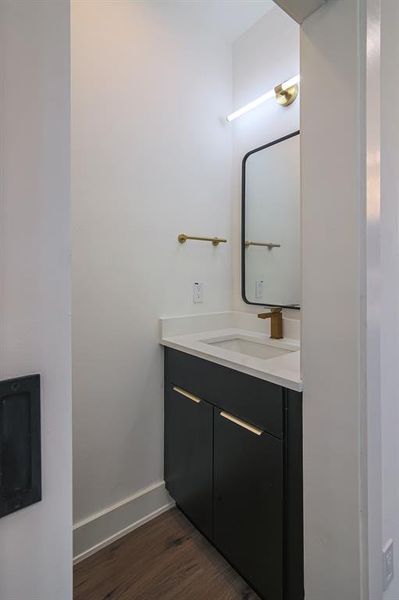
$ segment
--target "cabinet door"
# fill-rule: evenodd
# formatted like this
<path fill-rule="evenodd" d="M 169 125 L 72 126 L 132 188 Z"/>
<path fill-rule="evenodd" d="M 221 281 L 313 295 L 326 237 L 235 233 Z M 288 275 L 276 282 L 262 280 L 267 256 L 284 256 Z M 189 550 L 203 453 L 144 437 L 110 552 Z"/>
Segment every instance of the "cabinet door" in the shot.
<path fill-rule="evenodd" d="M 215 408 L 214 427 L 214 537 L 216 546 L 258 593 L 267 600 L 281 600 L 283 596 L 283 444 L 281 440 L 254 428 L 239 420 L 231 420 L 232 416 Z"/>
<path fill-rule="evenodd" d="M 165 475 L 166 487 L 177 504 L 199 529 L 212 540 L 213 504 L 213 407 L 185 390 L 168 384 L 165 394 Z"/>

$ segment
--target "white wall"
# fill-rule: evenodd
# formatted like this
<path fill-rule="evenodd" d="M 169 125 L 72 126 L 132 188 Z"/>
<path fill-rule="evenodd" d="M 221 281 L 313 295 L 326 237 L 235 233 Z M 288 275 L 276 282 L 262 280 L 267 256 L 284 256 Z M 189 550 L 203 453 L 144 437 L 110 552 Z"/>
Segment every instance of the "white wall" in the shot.
<path fill-rule="evenodd" d="M 5 600 L 68 600 L 72 598 L 72 544 L 71 405 L 70 382 L 69 183 L 69 2 L 62 0 L 55 2 L 38 2 L 3 0 L 0 4 L 0 125 L 1 133 L 0 156 L 0 379 L 35 373 L 42 374 L 42 439 L 43 501 L 0 519 L 0 599 Z"/>
<path fill-rule="evenodd" d="M 103 2 L 74 2 L 72 6 L 72 187 L 73 209 L 73 381 L 75 522 L 95 518 L 97 513 L 163 480 L 163 353 L 158 344 L 158 317 L 163 314 L 178 314 L 224 310 L 231 306 L 231 129 L 223 118 L 231 104 L 231 44 L 211 29 L 197 24 L 198 5 L 182 3 Z M 209 244 L 189 242 L 182 246 L 176 241 L 179 233 L 226 236 L 230 242 L 216 248 Z M 198 280 L 205 282 L 205 302 L 201 306 L 192 304 L 192 283 Z"/>
<path fill-rule="evenodd" d="M 399 42 L 397 34 L 399 23 L 399 6 L 395 0 L 383 0 L 381 4 L 382 11 L 381 34 L 381 80 L 382 84 L 381 107 L 381 261 L 382 268 L 381 353 L 382 440 L 383 457 L 383 545 L 391 537 L 395 542 L 395 577 L 390 587 L 384 596 L 387 600 L 397 600 L 399 596 L 399 412 L 398 392 L 399 388 L 398 362 L 399 352 L 399 188 L 398 172 L 399 150 L 399 108 L 397 102 L 392 101 L 392 94 L 397 92 L 399 84 L 398 62 L 399 58 Z"/>
<path fill-rule="evenodd" d="M 365 247 L 366 212 L 364 131 L 365 125 L 364 77 L 366 46 L 366 31 L 364 15 L 357 0 L 346 2 L 332 0 L 304 22 L 301 34 L 302 105 L 301 116 L 303 295 L 302 326 L 302 363 L 304 383 L 304 465 L 305 579 L 307 600 L 359 600 L 362 594 L 363 574 L 362 565 L 363 555 L 361 521 L 363 507 L 361 486 L 362 454 L 362 418 L 365 382 Z"/>
<path fill-rule="evenodd" d="M 233 102 L 230 110 L 239 108 L 280 83 L 299 73 L 299 26 L 278 7 L 275 7 L 236 40 L 233 45 Z M 259 307 L 251 307 L 244 303 L 241 297 L 241 163 L 245 154 L 249 151 L 299 129 L 299 112 L 300 104 L 299 99 L 288 107 L 282 107 L 272 100 L 231 123 L 233 134 L 233 279 L 233 304 L 235 309 L 252 312 L 259 312 Z M 290 311 L 292 318 L 300 314 L 296 311 Z"/>
<path fill-rule="evenodd" d="M 362 424 L 363 432 L 361 446 L 364 455 L 361 476 L 361 492 L 364 498 L 362 510 L 363 517 L 363 527 L 364 597 L 377 600 L 381 600 L 383 585 L 381 552 L 382 548 L 382 505 L 381 442 L 381 354 L 381 290 L 382 286 L 381 255 L 381 214 L 380 191 L 380 148 L 381 144 L 380 125 L 381 72 L 380 65 L 381 43 L 381 21 L 380 10 L 381 0 L 368 0 L 363 7 L 362 15 L 366 12 L 367 40 L 367 58 L 365 62 L 366 126 L 361 143 L 365 142 L 367 210 L 361 213 L 363 226 L 366 232 L 366 237 L 362 251 L 367 259 L 365 264 L 366 294 L 363 300 L 362 315 L 366 322 L 367 330 L 360 339 L 361 348 L 368 348 L 363 357 L 367 377 L 361 379 L 365 384 L 362 407 Z M 363 95 L 359 101 L 364 103 Z"/>

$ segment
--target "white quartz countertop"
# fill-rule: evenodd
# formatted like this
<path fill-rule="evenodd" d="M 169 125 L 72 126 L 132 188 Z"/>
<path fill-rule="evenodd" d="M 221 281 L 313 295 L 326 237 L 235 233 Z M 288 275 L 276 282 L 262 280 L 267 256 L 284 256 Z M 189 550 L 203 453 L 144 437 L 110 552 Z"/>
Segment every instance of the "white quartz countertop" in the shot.
<path fill-rule="evenodd" d="M 300 350 L 299 339 L 294 339 L 297 332 L 299 337 L 299 324 L 291 323 L 285 323 L 287 329 L 293 337 L 280 340 L 271 340 L 267 332 L 261 332 L 261 329 L 265 330 L 264 323 L 262 328 L 255 316 L 242 313 L 229 312 L 195 316 L 164 318 L 160 319 L 161 331 L 160 343 L 164 346 L 172 348 L 273 383 L 295 391 L 302 391 L 303 387 L 300 372 Z M 283 354 L 269 358 L 259 358 L 239 351 L 215 345 L 215 342 L 238 339 L 282 350 L 288 350 Z"/>

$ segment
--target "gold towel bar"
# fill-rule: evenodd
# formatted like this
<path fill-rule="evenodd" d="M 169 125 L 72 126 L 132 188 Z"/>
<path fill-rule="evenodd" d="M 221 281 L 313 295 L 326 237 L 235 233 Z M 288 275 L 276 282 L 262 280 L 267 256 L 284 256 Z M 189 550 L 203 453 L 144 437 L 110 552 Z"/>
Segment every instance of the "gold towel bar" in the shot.
<path fill-rule="evenodd" d="M 220 243 L 226 243 L 227 239 L 215 237 L 190 236 L 187 235 L 183 233 L 182 233 L 178 235 L 178 241 L 182 244 L 189 240 L 209 241 L 210 242 L 215 246 L 216 246 Z"/>
<path fill-rule="evenodd" d="M 262 242 L 245 241 L 245 247 L 254 246 L 262 246 L 267 247 L 270 249 L 276 247 L 281 247 L 281 244 L 270 243 Z"/>

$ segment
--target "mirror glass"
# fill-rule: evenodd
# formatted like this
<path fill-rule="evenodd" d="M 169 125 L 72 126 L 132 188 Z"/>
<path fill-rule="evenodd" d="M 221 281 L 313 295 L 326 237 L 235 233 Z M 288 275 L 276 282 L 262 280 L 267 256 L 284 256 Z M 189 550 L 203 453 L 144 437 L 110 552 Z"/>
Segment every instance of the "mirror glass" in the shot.
<path fill-rule="evenodd" d="M 299 131 L 249 152 L 243 159 L 242 178 L 242 264 L 243 299 L 246 303 L 297 308 L 300 308 L 300 144 Z"/>

